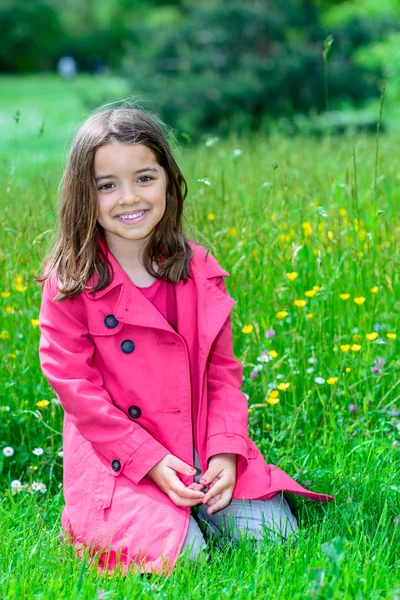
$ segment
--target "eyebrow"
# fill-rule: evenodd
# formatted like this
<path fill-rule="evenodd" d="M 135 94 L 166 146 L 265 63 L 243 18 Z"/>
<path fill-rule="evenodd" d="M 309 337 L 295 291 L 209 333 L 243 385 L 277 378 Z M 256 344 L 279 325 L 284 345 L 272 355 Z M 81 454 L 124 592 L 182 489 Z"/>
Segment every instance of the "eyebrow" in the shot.
<path fill-rule="evenodd" d="M 139 169 L 134 173 L 137 174 L 142 173 L 148 171 L 154 172 L 158 172 L 158 170 L 157 168 L 145 167 L 140 169 Z M 95 177 L 95 181 L 97 182 L 102 179 L 112 178 L 115 177 L 113 174 L 107 174 L 109 175 L 104 175 Z"/>

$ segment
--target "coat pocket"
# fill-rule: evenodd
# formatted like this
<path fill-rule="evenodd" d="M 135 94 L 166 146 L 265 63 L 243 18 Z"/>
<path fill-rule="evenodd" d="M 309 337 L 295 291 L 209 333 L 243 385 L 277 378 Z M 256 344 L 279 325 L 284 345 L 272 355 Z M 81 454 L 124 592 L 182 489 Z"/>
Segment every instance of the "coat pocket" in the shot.
<path fill-rule="evenodd" d="M 97 509 L 102 510 L 110 507 L 112 500 L 115 488 L 117 476 L 114 475 L 109 465 L 106 466 L 102 461 L 99 470 L 95 493 L 94 504 Z"/>

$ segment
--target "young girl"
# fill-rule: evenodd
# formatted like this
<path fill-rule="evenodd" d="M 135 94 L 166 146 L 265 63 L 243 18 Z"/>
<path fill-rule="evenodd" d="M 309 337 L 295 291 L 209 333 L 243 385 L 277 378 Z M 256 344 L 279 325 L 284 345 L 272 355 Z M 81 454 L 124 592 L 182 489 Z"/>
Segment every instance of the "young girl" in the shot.
<path fill-rule="evenodd" d="M 41 368 L 64 409 L 63 442 L 63 486 L 65 502 L 61 517 L 62 528 L 81 559 L 85 550 L 99 559 L 98 568 L 112 571 L 119 562 L 123 571 L 170 573 L 181 555 L 198 561 L 207 557 L 204 534 L 238 540 L 244 533 L 259 541 L 267 535 L 276 543 L 296 534 L 298 526 L 282 491 L 325 502 L 334 497 L 306 490 L 278 467 L 266 463 L 258 447 L 248 436 L 248 402 L 241 390 L 243 367 L 234 357 L 230 313 L 235 301 L 226 292 L 224 278 L 229 276 L 212 255 L 183 233 L 181 219 L 187 190 L 186 181 L 170 150 L 165 126 L 148 111 L 122 106 L 95 111 L 79 128 L 72 143 L 62 181 L 55 243 L 37 280 L 44 283 L 39 320 L 41 334 L 39 352 Z"/>

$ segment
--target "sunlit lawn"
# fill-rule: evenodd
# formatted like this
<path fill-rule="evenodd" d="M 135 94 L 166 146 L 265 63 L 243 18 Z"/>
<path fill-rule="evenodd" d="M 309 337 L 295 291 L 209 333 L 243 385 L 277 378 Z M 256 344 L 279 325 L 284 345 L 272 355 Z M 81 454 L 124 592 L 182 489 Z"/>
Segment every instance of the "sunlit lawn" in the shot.
<path fill-rule="evenodd" d="M 288 494 L 302 530 L 296 546 L 267 546 L 254 555 L 244 545 L 236 550 L 213 549 L 207 571 L 188 566 L 176 568 L 171 577 L 101 577 L 85 563 L 80 563 L 61 538 L 62 480 L 62 409 L 40 371 L 38 355 L 40 291 L 32 276 L 38 271 L 54 222 L 57 187 L 69 139 L 76 124 L 88 114 L 76 91 L 95 97 L 99 86 L 108 87 L 85 76 L 70 84 L 53 77 L 1 78 L 1 182 L 0 279 L 1 418 L 0 589 L 0 598 L 216 598 L 319 598 L 394 599 L 400 597 L 399 552 L 400 491 L 398 369 L 399 259 L 399 155 L 397 138 L 381 136 L 376 174 L 376 138 L 358 135 L 327 139 L 268 137 L 260 134 L 223 141 L 211 136 L 196 148 L 188 143 L 176 154 L 189 183 L 185 227 L 188 237 L 212 244 L 211 251 L 230 274 L 227 291 L 237 300 L 232 312 L 235 354 L 244 364 L 243 391 L 248 395 L 250 433 L 267 459 L 310 489 L 335 496 L 333 503 L 321 504 Z M 115 83 L 115 100 L 126 94 L 123 82 Z"/>

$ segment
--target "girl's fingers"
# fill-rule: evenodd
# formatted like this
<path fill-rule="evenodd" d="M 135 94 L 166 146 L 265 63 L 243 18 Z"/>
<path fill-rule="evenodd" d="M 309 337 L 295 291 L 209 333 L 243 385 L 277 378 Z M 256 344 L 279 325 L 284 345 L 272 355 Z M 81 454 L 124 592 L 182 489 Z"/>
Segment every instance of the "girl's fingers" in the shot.
<path fill-rule="evenodd" d="M 205 493 L 199 490 L 194 490 L 187 487 L 176 477 L 172 482 L 169 482 L 170 491 L 174 493 L 182 498 L 191 499 L 202 499 Z"/>
<path fill-rule="evenodd" d="M 203 499 L 203 504 L 208 504 L 209 500 L 213 498 L 224 491 L 226 485 L 227 485 L 223 478 L 219 480 L 219 481 L 215 483 L 205 495 Z"/>
<path fill-rule="evenodd" d="M 213 514 L 218 511 L 226 507 L 229 503 L 231 499 L 231 491 L 227 489 L 224 493 L 222 493 L 214 503 L 210 506 L 209 507 L 207 511 L 208 514 Z"/>
<path fill-rule="evenodd" d="M 178 506 L 191 506 L 189 507 L 195 506 L 202 503 L 200 499 L 193 499 L 183 498 L 179 495 L 174 492 L 175 491 L 170 490 L 169 494 L 168 494 L 171 500 Z"/>

